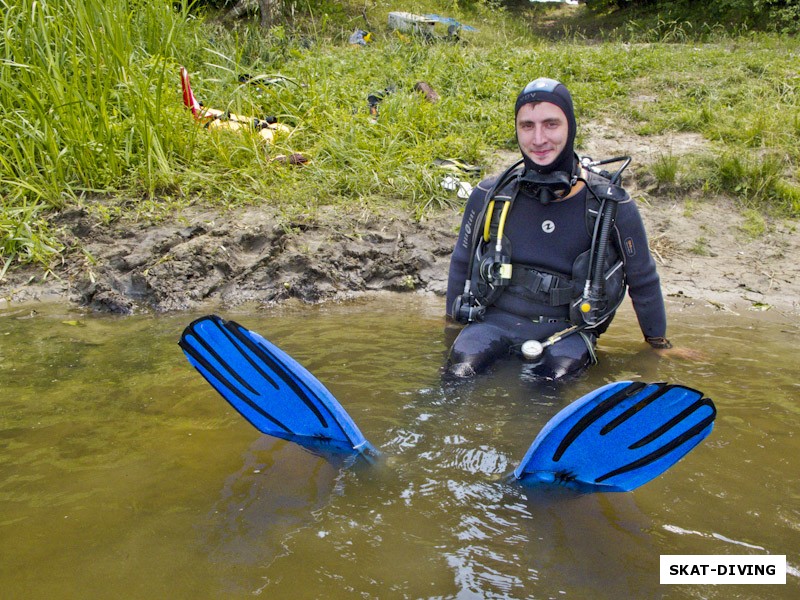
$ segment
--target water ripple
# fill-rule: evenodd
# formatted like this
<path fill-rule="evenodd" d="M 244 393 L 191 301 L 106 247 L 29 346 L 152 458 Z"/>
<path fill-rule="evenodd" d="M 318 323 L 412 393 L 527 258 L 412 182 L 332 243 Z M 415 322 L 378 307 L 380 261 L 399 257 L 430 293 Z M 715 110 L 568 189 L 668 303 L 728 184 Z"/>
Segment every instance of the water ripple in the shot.
<path fill-rule="evenodd" d="M 665 524 L 663 527 L 666 531 L 680 535 L 692 535 L 710 539 L 715 539 L 735 545 L 739 545 L 747 548 L 764 551 L 764 547 L 732 539 L 717 533 L 706 533 L 698 531 L 684 529 L 674 525 Z"/>

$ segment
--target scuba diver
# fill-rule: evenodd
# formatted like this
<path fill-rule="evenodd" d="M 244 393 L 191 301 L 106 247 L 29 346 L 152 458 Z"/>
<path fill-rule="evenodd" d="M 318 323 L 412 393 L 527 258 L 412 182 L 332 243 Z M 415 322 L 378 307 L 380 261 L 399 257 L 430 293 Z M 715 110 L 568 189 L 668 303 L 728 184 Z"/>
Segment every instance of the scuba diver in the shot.
<path fill-rule="evenodd" d="M 447 293 L 447 320 L 465 324 L 450 348 L 445 372 L 454 377 L 471 377 L 510 353 L 521 354 L 531 362 L 532 376 L 554 381 L 578 373 L 596 361 L 595 348 L 598 337 L 605 331 L 628 290 L 645 341 L 658 350 L 672 347 L 666 335 L 666 313 L 655 262 L 650 253 L 644 226 L 636 205 L 621 186 L 620 175 L 631 160 L 626 156 L 597 162 L 577 157 L 574 148 L 577 127 L 571 95 L 563 83 L 542 77 L 526 85 L 515 102 L 515 130 L 522 158 L 501 175 L 478 184 L 467 202 L 460 231 L 451 259 Z M 624 162 L 616 172 L 605 171 L 603 166 Z"/>

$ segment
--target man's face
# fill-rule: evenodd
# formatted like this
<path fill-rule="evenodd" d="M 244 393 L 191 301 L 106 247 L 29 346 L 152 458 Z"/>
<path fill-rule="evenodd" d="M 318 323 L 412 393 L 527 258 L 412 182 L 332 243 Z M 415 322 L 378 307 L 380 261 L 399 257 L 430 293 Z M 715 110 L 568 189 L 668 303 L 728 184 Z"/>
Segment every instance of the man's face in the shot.
<path fill-rule="evenodd" d="M 547 166 L 554 162 L 566 145 L 569 132 L 569 127 L 565 113 L 556 105 L 548 102 L 527 103 L 521 107 L 516 118 L 516 129 L 518 142 L 523 153 L 537 165 L 542 167 Z"/>

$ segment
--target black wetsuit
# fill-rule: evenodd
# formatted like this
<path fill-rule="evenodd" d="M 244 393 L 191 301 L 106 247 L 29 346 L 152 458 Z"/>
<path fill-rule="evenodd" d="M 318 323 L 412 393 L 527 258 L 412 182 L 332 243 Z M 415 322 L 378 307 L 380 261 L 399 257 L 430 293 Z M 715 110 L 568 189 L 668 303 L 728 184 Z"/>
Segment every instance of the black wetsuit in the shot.
<path fill-rule="evenodd" d="M 520 191 L 506 220 L 505 235 L 509 242 L 512 263 L 522 263 L 548 272 L 571 273 L 576 257 L 590 248 L 591 238 L 586 223 L 586 202 L 588 190 L 584 187 L 566 199 L 545 204 Z M 529 339 L 542 340 L 570 326 L 568 305 L 552 306 L 534 301 L 509 289 L 487 308 L 483 320 L 473 322 L 460 332 L 451 349 L 448 367 L 457 375 L 469 375 L 482 370 L 516 346 Z M 631 299 L 644 337 L 663 337 L 666 331 L 666 316 L 658 274 L 648 246 L 645 230 L 635 203 L 631 200 L 618 205 L 614 235 L 620 248 Z M 472 230 L 484 227 L 478 220 L 493 180 L 480 183 L 467 202 L 459 236 L 451 259 L 447 295 L 447 311 L 451 317 L 455 298 L 463 292 L 472 248 Z M 547 348 L 541 360 L 532 370 L 541 377 L 556 379 L 579 371 L 590 363 L 597 334 L 593 332 L 587 336 L 571 335 Z"/>

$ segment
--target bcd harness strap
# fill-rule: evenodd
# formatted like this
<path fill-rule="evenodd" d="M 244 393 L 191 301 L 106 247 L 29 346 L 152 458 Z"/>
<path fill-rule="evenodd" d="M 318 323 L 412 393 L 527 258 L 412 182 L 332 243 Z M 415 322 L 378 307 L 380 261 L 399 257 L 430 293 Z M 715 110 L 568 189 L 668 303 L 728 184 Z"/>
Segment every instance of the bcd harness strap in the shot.
<path fill-rule="evenodd" d="M 543 272 L 522 264 L 513 263 L 513 270 L 511 278 L 511 285 L 521 287 L 524 291 L 521 295 L 529 295 L 536 299 L 542 299 L 551 306 L 568 305 L 574 295 L 572 280 L 554 274 Z M 518 293 L 517 290 L 509 290 L 509 293 Z"/>

